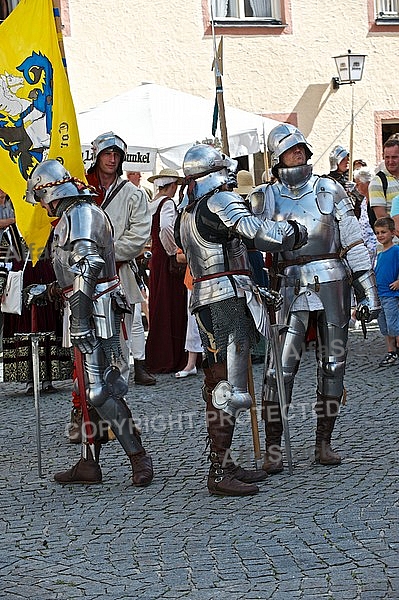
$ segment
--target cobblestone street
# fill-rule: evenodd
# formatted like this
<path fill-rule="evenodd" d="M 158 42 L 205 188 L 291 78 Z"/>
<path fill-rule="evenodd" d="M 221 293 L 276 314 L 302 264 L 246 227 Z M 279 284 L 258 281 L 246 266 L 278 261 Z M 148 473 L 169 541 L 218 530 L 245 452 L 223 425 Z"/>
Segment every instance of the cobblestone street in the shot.
<path fill-rule="evenodd" d="M 384 341 L 373 322 L 365 342 L 360 331 L 351 329 L 346 379 L 347 403 L 341 408 L 332 443 L 344 458 L 340 467 L 322 467 L 313 462 L 315 419 L 312 408 L 315 400 L 315 361 L 313 352 L 306 352 L 297 378 L 290 422 L 294 468 L 292 477 L 286 470 L 260 484 L 260 494 L 246 498 L 219 498 L 209 495 L 205 484 L 208 467 L 205 448 L 204 404 L 201 398 L 202 373 L 180 381 L 169 375 L 158 376 L 156 387 L 131 386 L 126 398 L 142 430 L 143 443 L 154 458 L 155 478 L 150 488 L 133 488 L 129 462 L 117 441 L 107 444 L 100 457 L 104 484 L 93 486 L 60 486 L 53 481 L 53 474 L 77 462 L 81 447 L 69 443 L 66 434 L 70 410 L 70 382 L 55 382 L 57 393 L 41 396 L 42 477 L 38 477 L 34 401 L 23 394 L 24 384 L 0 383 L 0 403 L 3 427 L 1 454 L 0 529 L 3 541 L 0 551 L 1 597 L 5 600 L 72 600 L 76 599 L 139 600 L 177 599 L 202 600 L 298 600 L 399 600 L 398 451 L 399 393 L 399 366 L 379 368 L 378 363 L 385 353 Z M 235 456 L 243 466 L 253 466 L 252 439 L 248 415 L 237 424 L 233 447 Z M 258 405 L 260 401 L 262 365 L 253 366 Z M 261 442 L 264 446 L 263 425 L 260 421 Z"/>

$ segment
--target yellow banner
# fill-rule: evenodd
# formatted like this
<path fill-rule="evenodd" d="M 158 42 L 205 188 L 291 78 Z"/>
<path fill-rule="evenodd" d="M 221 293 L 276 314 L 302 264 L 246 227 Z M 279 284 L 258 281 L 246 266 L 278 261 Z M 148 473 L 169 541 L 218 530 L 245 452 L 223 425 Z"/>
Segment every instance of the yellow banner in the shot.
<path fill-rule="evenodd" d="M 32 260 L 36 263 L 47 241 L 50 231 L 50 222 L 45 210 L 38 206 L 33 207 L 24 201 L 27 180 L 35 165 L 47 158 L 59 159 L 73 176 L 84 179 L 84 169 L 75 112 L 68 81 L 59 46 L 52 0 L 22 0 L 0 26 L 0 187 L 10 196 L 15 209 L 17 225 L 31 252 Z"/>

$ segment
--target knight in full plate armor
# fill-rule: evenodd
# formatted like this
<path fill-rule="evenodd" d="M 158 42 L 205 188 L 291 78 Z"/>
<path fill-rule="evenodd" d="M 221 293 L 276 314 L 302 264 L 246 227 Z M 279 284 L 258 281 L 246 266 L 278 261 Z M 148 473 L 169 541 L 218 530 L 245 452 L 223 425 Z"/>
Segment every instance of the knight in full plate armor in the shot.
<path fill-rule="evenodd" d="M 203 396 L 206 403 L 206 419 L 210 448 L 209 493 L 217 495 L 242 496 L 256 494 L 260 489 L 254 484 L 266 478 L 264 472 L 246 470 L 236 465 L 231 458 L 230 449 L 237 415 L 252 405 L 247 383 L 250 347 L 256 336 L 256 329 L 267 335 L 267 315 L 260 294 L 267 302 L 278 303 L 280 296 L 257 288 L 251 279 L 247 250 L 243 240 L 259 249 L 272 251 L 297 248 L 306 242 L 306 229 L 293 222 L 280 222 L 262 221 L 251 213 L 241 196 L 228 190 L 237 164 L 211 146 L 198 144 L 186 153 L 183 164 L 187 193 L 181 206 L 185 205 L 178 218 L 175 233 L 177 244 L 184 250 L 193 278 L 193 287 L 190 309 L 197 319 L 205 356 L 203 364 L 204 376 Z"/>
<path fill-rule="evenodd" d="M 309 339 L 308 332 L 312 329 L 316 335 L 317 367 L 317 399 L 315 408 L 317 417 L 315 461 L 324 465 L 338 465 L 342 459 L 331 447 L 331 437 L 344 391 L 344 375 L 347 351 L 348 326 L 350 318 L 352 284 L 358 301 L 357 312 L 365 322 L 375 318 L 380 309 L 374 276 L 352 204 L 343 187 L 327 175 L 320 177 L 312 173 L 312 165 L 307 164 L 312 154 L 311 148 L 300 131 L 292 125 L 280 124 L 271 131 L 268 138 L 268 145 L 272 158 L 272 173 L 278 180 L 273 184 L 259 186 L 251 194 L 250 201 L 254 214 L 265 220 L 294 219 L 306 226 L 308 233 L 307 246 L 293 251 L 283 251 L 276 255 L 274 274 L 284 300 L 282 309 L 278 314 L 279 323 L 288 327 L 282 345 L 282 365 L 287 408 L 291 400 L 295 376 L 299 367 L 301 355 Z M 267 368 L 264 404 L 264 416 L 266 424 L 266 456 L 263 468 L 268 474 L 283 471 L 281 440 L 283 428 L 277 394 L 276 375 L 272 364 Z"/>
<path fill-rule="evenodd" d="M 33 204 L 40 203 L 50 215 L 59 219 L 54 230 L 52 249 L 52 260 L 58 284 L 66 301 L 66 316 L 69 320 L 67 345 L 75 347 L 76 360 L 82 359 L 87 401 L 109 425 L 130 460 L 133 473 L 133 485 L 147 486 L 153 478 L 152 460 L 143 448 L 139 434 L 134 424 L 131 413 L 123 397 L 127 390 L 127 384 L 115 364 L 121 353 L 119 339 L 120 321 L 126 306 L 116 271 L 113 243 L 112 227 L 104 211 L 92 202 L 92 192 L 86 185 L 72 177 L 57 160 L 45 160 L 35 168 L 28 181 L 26 200 Z M 55 474 L 55 480 L 60 483 L 99 483 L 102 479 L 101 469 L 98 463 L 100 443 L 103 432 L 98 430 L 98 423 L 91 422 L 94 432 L 94 457 L 86 439 L 83 444 L 82 457 L 76 465 L 67 471 Z M 48 298 L 49 290 L 40 290 L 41 286 L 31 286 L 25 292 L 25 298 L 38 303 Z"/>

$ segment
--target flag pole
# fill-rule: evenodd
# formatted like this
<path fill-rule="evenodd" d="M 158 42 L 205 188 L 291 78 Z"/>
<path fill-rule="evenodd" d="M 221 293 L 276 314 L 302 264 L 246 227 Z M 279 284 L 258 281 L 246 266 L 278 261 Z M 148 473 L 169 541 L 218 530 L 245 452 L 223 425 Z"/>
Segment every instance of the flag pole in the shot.
<path fill-rule="evenodd" d="M 222 77 L 223 72 L 222 59 L 223 37 L 220 41 L 218 51 L 216 48 L 216 42 L 214 25 L 213 0 L 211 1 L 211 22 L 213 42 L 213 47 L 214 55 L 213 66 L 215 73 L 216 101 L 219 113 L 220 133 L 221 131 L 222 150 L 226 155 L 230 155 L 226 121 Z"/>
<path fill-rule="evenodd" d="M 265 178 L 265 182 L 262 181 L 262 183 L 266 183 L 270 180 L 269 175 L 269 165 L 267 145 L 265 135 L 265 127 L 263 122 L 263 154 L 264 162 Z"/>
<path fill-rule="evenodd" d="M 63 40 L 62 28 L 61 13 L 61 9 L 60 0 L 52 0 L 53 7 L 53 11 L 57 34 L 58 43 L 60 50 L 62 61 L 67 77 L 68 76 L 64 45 Z"/>

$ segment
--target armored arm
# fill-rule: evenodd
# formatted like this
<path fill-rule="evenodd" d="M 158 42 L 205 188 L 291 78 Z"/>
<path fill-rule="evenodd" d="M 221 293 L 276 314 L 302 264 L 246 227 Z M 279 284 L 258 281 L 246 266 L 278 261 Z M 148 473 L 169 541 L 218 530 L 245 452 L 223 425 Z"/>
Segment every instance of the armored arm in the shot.
<path fill-rule="evenodd" d="M 208 201 L 208 206 L 210 210 L 218 215 L 221 220 L 227 227 L 231 228 L 245 238 L 253 240 L 255 247 L 260 250 L 274 252 L 297 249 L 303 246 L 307 241 L 307 231 L 305 227 L 294 221 L 273 221 L 267 218 L 262 219 L 255 215 L 248 209 L 241 196 L 232 192 L 220 192 L 212 196 Z"/>
<path fill-rule="evenodd" d="M 353 286 L 358 304 L 356 308 L 356 318 L 361 321 L 369 322 L 376 318 L 381 310 L 381 306 L 377 291 L 375 276 L 374 271 L 370 270 L 359 274 L 354 272 Z"/>
<path fill-rule="evenodd" d="M 69 298 L 69 302 L 71 311 L 70 332 L 72 344 L 77 347 L 84 353 L 92 353 L 95 343 L 95 336 L 93 330 L 92 318 L 93 312 L 93 296 L 98 278 L 104 265 L 104 261 L 98 253 L 97 245 L 93 242 L 86 239 L 76 241 L 73 245 L 70 258 L 71 271 L 75 274 L 72 294 Z"/>
<path fill-rule="evenodd" d="M 380 302 L 378 296 L 375 275 L 371 267 L 369 254 L 361 236 L 361 232 L 359 223 L 353 212 L 353 208 L 350 199 L 345 196 L 336 205 L 336 215 L 339 225 L 342 250 L 342 254 L 348 265 L 352 273 L 353 287 L 358 304 L 356 311 L 358 319 L 368 322 L 376 318 L 381 309 Z"/>
<path fill-rule="evenodd" d="M 255 247 L 260 250 L 270 252 L 275 252 L 289 250 L 295 250 L 300 248 L 306 244 L 308 236 L 306 227 L 297 222 L 292 220 L 284 221 L 276 221 L 264 220 L 256 233 L 254 240 Z"/>

